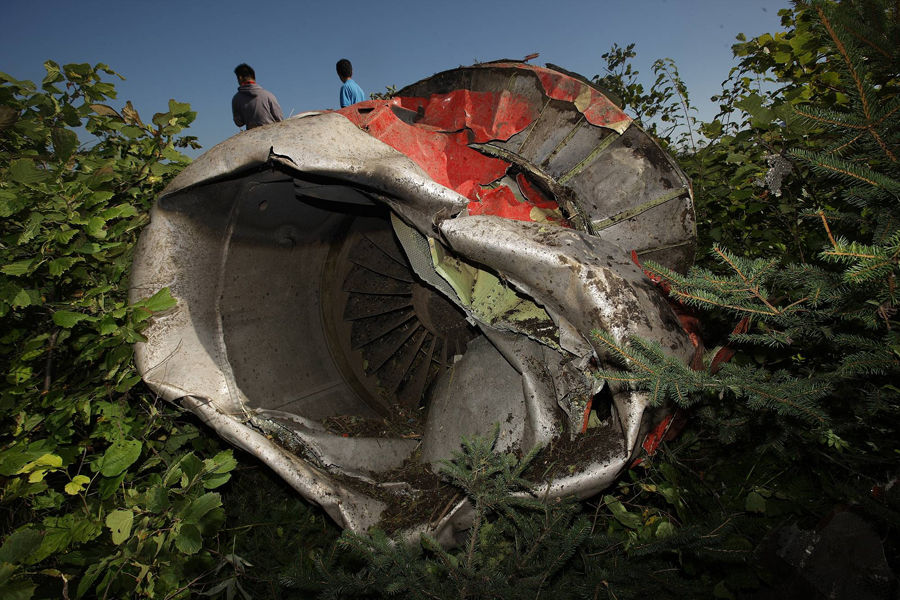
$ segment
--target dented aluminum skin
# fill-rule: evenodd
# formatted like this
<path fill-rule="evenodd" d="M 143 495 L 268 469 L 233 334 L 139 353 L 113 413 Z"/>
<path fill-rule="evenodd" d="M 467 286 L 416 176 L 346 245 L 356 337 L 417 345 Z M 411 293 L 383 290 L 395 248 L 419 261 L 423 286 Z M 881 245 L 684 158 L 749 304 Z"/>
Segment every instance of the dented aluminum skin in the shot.
<path fill-rule="evenodd" d="M 590 332 L 605 329 L 622 342 L 635 335 L 660 343 L 668 353 L 688 363 L 694 348 L 664 298 L 631 260 L 632 253 L 684 271 L 694 257 L 694 216 L 689 181 L 668 156 L 592 84 L 563 70 L 502 61 L 446 71 L 402 90 L 394 99 L 363 102 L 335 112 L 312 112 L 240 133 L 216 146 L 179 174 L 158 199 L 136 251 L 130 297 L 135 301 L 168 286 L 179 304 L 154 318 L 136 352 L 137 367 L 151 389 L 191 410 L 225 439 L 262 460 L 307 499 L 318 504 L 342 527 L 363 532 L 380 521 L 395 495 L 400 506 L 415 490 L 392 474 L 412 456 L 433 467 L 458 449 L 460 437 L 486 433 L 499 423 L 498 449 L 523 451 L 580 435 L 590 402 L 606 384 L 591 373 L 610 359 Z M 606 488 L 632 459 L 644 435 L 663 416 L 644 393 L 615 388 L 605 392 L 613 404 L 599 426 L 604 442 L 584 457 L 573 472 L 535 483 L 538 494 L 588 496 Z M 425 413 L 422 436 L 343 437 L 322 425 L 328 417 L 378 418 L 402 408 Z M 426 531 L 447 545 L 471 523 L 471 507 L 464 501 L 403 526 L 408 537 Z"/>

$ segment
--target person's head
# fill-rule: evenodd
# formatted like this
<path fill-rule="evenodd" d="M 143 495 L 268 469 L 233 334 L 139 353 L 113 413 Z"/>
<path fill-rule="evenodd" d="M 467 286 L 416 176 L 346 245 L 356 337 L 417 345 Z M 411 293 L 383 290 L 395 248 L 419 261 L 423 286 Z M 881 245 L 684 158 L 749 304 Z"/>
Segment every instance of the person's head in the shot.
<path fill-rule="evenodd" d="M 242 83 L 246 81 L 255 81 L 255 73 L 252 67 L 245 63 L 242 63 L 233 70 L 236 76 L 239 83 Z"/>
<path fill-rule="evenodd" d="M 353 73 L 352 68 L 351 62 L 347 59 L 340 59 L 336 64 L 336 70 L 339 77 L 341 81 L 345 81 L 351 78 Z"/>

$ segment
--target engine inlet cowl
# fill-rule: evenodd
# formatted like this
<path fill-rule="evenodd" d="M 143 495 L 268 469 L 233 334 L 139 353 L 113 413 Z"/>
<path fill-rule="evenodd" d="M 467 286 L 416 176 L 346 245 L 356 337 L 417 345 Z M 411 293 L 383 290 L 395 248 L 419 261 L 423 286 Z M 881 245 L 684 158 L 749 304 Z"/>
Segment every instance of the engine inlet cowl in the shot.
<path fill-rule="evenodd" d="M 151 389 L 193 411 L 223 438 L 261 459 L 309 501 L 318 503 L 343 527 L 362 532 L 374 525 L 411 535 L 426 531 L 448 545 L 471 521 L 470 507 L 435 474 L 437 464 L 459 447 L 461 436 L 484 435 L 499 426 L 498 449 L 523 452 L 542 444 L 548 465 L 555 451 L 567 451 L 567 469 L 543 471 L 533 479 L 543 495 L 588 497 L 606 487 L 630 461 L 647 429 L 662 418 L 665 409 L 651 408 L 645 393 L 609 386 L 591 374 L 608 359 L 590 333 L 602 329 L 621 341 L 636 335 L 655 342 L 686 363 L 693 347 L 664 298 L 631 260 L 632 253 L 682 272 L 690 265 L 695 247 L 694 213 L 689 181 L 669 156 L 593 84 L 561 70 L 503 61 L 445 71 L 401 90 L 394 98 L 359 103 L 338 111 L 312 112 L 240 133 L 211 149 L 178 175 L 157 200 L 136 251 L 130 297 L 135 301 L 168 286 L 178 306 L 154 317 L 135 353 L 138 369 Z"/>

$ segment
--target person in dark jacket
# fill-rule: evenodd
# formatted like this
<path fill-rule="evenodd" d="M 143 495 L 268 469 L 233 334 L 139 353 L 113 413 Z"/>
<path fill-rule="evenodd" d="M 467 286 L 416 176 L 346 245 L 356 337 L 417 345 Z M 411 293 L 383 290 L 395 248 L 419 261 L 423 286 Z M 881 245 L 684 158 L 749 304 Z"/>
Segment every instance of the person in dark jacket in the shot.
<path fill-rule="evenodd" d="M 234 123 L 239 127 L 245 126 L 248 130 L 258 126 L 283 120 L 282 110 L 275 96 L 257 84 L 255 80 L 255 72 L 248 64 L 242 63 L 236 67 L 234 71 L 239 84 L 238 92 L 232 97 L 232 109 Z"/>

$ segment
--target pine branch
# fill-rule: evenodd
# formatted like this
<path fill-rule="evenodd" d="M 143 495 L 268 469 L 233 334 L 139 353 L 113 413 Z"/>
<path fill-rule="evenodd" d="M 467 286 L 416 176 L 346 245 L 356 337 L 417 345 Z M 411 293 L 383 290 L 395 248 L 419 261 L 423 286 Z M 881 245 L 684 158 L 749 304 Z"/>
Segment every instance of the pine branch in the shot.
<path fill-rule="evenodd" d="M 862 103 L 863 111 L 868 121 L 871 121 L 870 117 L 869 104 L 868 99 L 863 88 L 863 79 L 859 76 L 858 71 L 855 67 L 855 62 L 848 53 L 845 46 L 832 25 L 830 20 L 820 4 L 814 7 L 818 15 L 820 22 L 826 29 L 841 56 L 844 60 L 847 68 L 853 80 Z"/>
<path fill-rule="evenodd" d="M 772 348 L 780 348 L 792 345 L 794 339 L 787 332 L 779 331 L 768 331 L 770 332 L 755 334 L 756 333 L 733 334 L 728 337 L 730 341 L 740 344 L 762 345 Z"/>
<path fill-rule="evenodd" d="M 628 345 L 618 344 L 609 333 L 593 331 L 594 338 L 610 349 L 613 356 L 624 357 L 626 370 L 599 370 L 594 374 L 598 378 L 626 385 L 632 389 L 648 391 L 653 405 L 671 402 L 682 407 L 689 407 L 709 393 L 728 394 L 745 401 L 750 408 L 775 412 L 782 415 L 792 416 L 820 426 L 827 422 L 824 412 L 817 402 L 829 393 L 831 386 L 826 382 L 795 378 L 784 372 L 770 373 L 764 370 L 728 365 L 716 374 L 695 370 L 666 354 L 658 344 L 637 338 L 630 339 Z"/>
<path fill-rule="evenodd" d="M 871 125 L 866 119 L 848 112 L 839 112 L 835 110 L 811 106 L 795 107 L 794 112 L 811 124 L 818 125 L 829 125 L 837 127 L 858 130 L 862 130 L 863 133 L 867 131 Z"/>
<path fill-rule="evenodd" d="M 895 196 L 900 190 L 900 185 L 897 181 L 876 172 L 870 168 L 835 157 L 800 149 L 794 149 L 790 154 L 807 162 L 817 171 L 827 176 L 831 176 L 846 180 L 871 186 Z"/>
<path fill-rule="evenodd" d="M 892 372 L 896 372 L 900 366 L 900 361 L 894 353 L 889 351 L 870 351 L 866 352 L 858 352 L 844 356 L 839 369 L 839 374 L 844 376 L 865 375 L 885 375 Z"/>
<path fill-rule="evenodd" d="M 793 314 L 802 309 L 809 298 L 803 297 L 779 307 L 768 299 L 770 295 L 768 288 L 772 280 L 778 276 L 776 261 L 760 259 L 752 260 L 739 257 L 718 246 L 714 246 L 711 252 L 716 259 L 731 270 L 731 276 L 717 276 L 705 269 L 694 267 L 685 277 L 650 261 L 644 265 L 645 270 L 669 285 L 671 295 L 688 305 L 706 309 L 713 307 L 729 311 L 740 317 L 751 316 L 782 322 L 786 319 L 791 319 Z"/>

